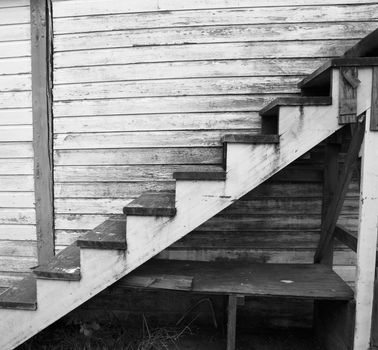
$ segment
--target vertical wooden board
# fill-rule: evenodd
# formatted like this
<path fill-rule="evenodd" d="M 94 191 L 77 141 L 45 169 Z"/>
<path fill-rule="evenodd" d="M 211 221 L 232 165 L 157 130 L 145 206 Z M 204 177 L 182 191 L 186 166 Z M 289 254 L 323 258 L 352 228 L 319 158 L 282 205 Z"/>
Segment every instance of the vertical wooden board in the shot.
<path fill-rule="evenodd" d="M 323 192 L 322 222 L 322 228 L 325 228 L 325 225 L 327 210 L 332 201 L 332 199 L 335 195 L 335 190 L 337 186 L 339 170 L 338 163 L 338 157 L 340 150 L 340 145 L 329 142 L 326 146 L 324 179 Z M 332 239 L 322 261 L 321 262 L 331 266 L 333 265 L 333 252 L 334 240 Z M 327 234 L 323 230 L 321 235 Z"/>
<path fill-rule="evenodd" d="M 377 211 L 378 205 L 378 133 L 370 131 L 370 124 L 371 112 L 369 108 L 366 113 L 367 121 L 366 125 L 365 136 L 362 152 L 360 209 L 358 235 L 357 260 L 356 302 L 356 318 L 354 344 L 354 350 L 365 350 L 369 348 L 371 329 L 374 287 L 376 263 L 376 254 L 378 223 L 378 215 Z M 371 92 L 372 82 L 372 70 L 366 70 L 364 73 L 365 77 L 364 81 L 366 90 Z M 371 101 L 371 94 L 368 100 Z"/>
<path fill-rule="evenodd" d="M 340 67 L 340 78 L 339 113 L 339 124 L 345 124 L 355 122 L 356 118 L 357 108 L 357 97 L 358 75 L 358 71 L 356 67 Z"/>
<path fill-rule="evenodd" d="M 237 299 L 238 299 L 236 295 L 229 295 L 228 298 L 228 312 L 227 333 L 227 350 L 235 350 L 236 344 L 236 329 L 237 307 Z"/>
<path fill-rule="evenodd" d="M 372 92 L 371 113 L 371 117 L 370 130 L 373 131 L 378 131 L 378 67 L 374 67 L 373 70 L 373 87 Z"/>
<path fill-rule="evenodd" d="M 33 138 L 35 155 L 34 160 L 35 192 L 35 201 L 37 221 L 38 259 L 40 264 L 46 263 L 54 254 L 53 217 L 53 194 L 52 171 L 52 125 L 50 109 L 50 101 L 49 66 L 46 62 L 51 62 L 49 55 L 49 36 L 47 2 L 44 0 L 31 1 L 31 30 L 32 34 L 31 38 L 32 42 L 32 89 L 33 111 Z"/>

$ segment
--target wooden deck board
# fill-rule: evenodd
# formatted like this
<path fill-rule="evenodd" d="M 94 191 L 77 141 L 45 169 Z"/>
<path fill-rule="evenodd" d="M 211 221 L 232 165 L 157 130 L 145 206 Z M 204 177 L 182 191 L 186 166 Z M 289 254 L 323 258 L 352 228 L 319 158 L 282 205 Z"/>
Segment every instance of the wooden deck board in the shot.
<path fill-rule="evenodd" d="M 335 58 L 328 61 L 321 66 L 298 83 L 298 88 L 303 89 L 312 88 L 310 87 L 319 86 L 329 83 L 330 75 L 330 69 L 340 67 L 350 67 L 373 66 L 378 66 L 378 57 L 341 57 L 339 58 Z"/>
<path fill-rule="evenodd" d="M 35 278 L 32 273 L 28 275 L 28 276 L 21 280 L 15 283 L 0 295 L 0 308 L 6 308 L 28 310 L 36 310 L 37 306 L 36 287 L 36 282 Z"/>
<path fill-rule="evenodd" d="M 78 281 L 81 279 L 80 270 L 80 248 L 76 244 L 72 244 L 58 254 L 46 264 L 38 266 L 37 268 L 33 269 L 33 271 L 37 278 L 50 279 L 68 280 L 73 281 Z"/>
<path fill-rule="evenodd" d="M 83 248 L 106 249 L 127 249 L 126 236 L 126 219 L 124 215 L 118 215 L 120 216 L 115 216 L 107 220 L 103 223 L 92 230 L 82 237 L 77 240 L 77 245 Z"/>
<path fill-rule="evenodd" d="M 174 172 L 173 174 L 173 178 L 177 180 L 202 180 L 217 181 L 221 181 L 226 179 L 226 173 L 223 169 L 218 171 L 184 171 Z"/>
<path fill-rule="evenodd" d="M 324 106 L 332 104 L 332 97 L 325 96 L 305 97 L 297 96 L 299 97 L 291 97 L 277 98 L 260 110 L 260 115 L 263 117 L 269 117 L 278 115 L 278 110 L 280 106 L 313 106 L 320 105 Z"/>
<path fill-rule="evenodd" d="M 271 134 L 273 135 L 256 134 L 258 135 L 244 134 L 228 134 L 223 137 L 222 138 L 222 142 L 235 143 L 272 143 L 274 144 L 279 143 L 279 135 Z"/>
<path fill-rule="evenodd" d="M 353 298 L 353 292 L 339 276 L 330 269 L 322 265 L 300 264 L 255 264 L 244 262 L 205 262 L 162 260 L 152 260 L 136 270 L 123 280 L 124 285 L 128 286 L 128 278 L 134 279 L 138 276 L 146 278 L 151 276 L 160 275 L 170 276 L 184 275 L 193 278 L 192 292 L 216 294 L 237 294 L 249 296 L 276 297 L 283 297 L 305 299 L 344 300 L 349 300 Z"/>
<path fill-rule="evenodd" d="M 127 215 L 154 216 L 175 216 L 176 212 L 175 203 L 175 192 L 146 192 L 126 206 L 124 209 L 124 213 Z"/>

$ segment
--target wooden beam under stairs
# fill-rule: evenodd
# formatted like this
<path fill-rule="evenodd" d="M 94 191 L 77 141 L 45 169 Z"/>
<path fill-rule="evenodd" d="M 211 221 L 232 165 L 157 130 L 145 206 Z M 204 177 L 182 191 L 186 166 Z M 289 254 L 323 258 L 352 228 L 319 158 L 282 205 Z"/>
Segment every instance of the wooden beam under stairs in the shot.
<path fill-rule="evenodd" d="M 340 214 L 350 182 L 354 168 L 358 159 L 361 146 L 365 132 L 365 118 L 363 117 L 355 126 L 353 135 L 347 154 L 343 171 L 339 179 L 336 191 L 329 204 L 323 225 L 319 243 L 315 255 L 314 261 L 317 263 L 321 262 L 324 257 L 326 251 L 327 251 L 332 240 L 338 218 Z"/>

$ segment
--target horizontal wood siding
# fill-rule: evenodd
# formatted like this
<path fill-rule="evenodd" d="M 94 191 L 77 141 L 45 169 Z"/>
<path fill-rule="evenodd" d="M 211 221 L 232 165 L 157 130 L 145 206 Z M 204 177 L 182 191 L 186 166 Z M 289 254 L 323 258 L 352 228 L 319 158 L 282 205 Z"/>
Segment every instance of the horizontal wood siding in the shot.
<path fill-rule="evenodd" d="M 275 97 L 298 94 L 296 83 L 331 57 L 338 56 L 378 26 L 378 8 L 375 1 L 329 0 L 195 0 L 187 1 L 165 0 L 124 1 L 80 0 L 53 0 L 54 29 L 54 149 L 56 246 L 58 250 L 71 243 L 80 235 L 103 221 L 109 214 L 121 212 L 123 206 L 145 191 L 175 189 L 171 177 L 173 171 L 188 167 L 209 170 L 222 164 L 221 135 L 232 132 L 260 133 L 261 124 L 258 110 Z M 247 259 L 262 262 L 312 262 L 320 231 L 322 183 L 314 179 L 323 167 L 323 145 L 290 167 L 297 178 L 285 182 L 274 180 L 261 186 L 161 254 L 160 257 L 204 260 L 227 259 Z M 336 270 L 348 281 L 354 280 L 354 253 L 338 243 L 335 255 Z M 357 177 L 352 184 L 342 215 L 343 223 L 356 228 L 358 184 Z"/>
<path fill-rule="evenodd" d="M 29 0 L 0 0 L 0 287 L 6 285 L 36 264 L 36 239 L 34 199 L 33 162 L 33 139 L 31 85 L 31 52 L 30 29 L 30 13 Z"/>

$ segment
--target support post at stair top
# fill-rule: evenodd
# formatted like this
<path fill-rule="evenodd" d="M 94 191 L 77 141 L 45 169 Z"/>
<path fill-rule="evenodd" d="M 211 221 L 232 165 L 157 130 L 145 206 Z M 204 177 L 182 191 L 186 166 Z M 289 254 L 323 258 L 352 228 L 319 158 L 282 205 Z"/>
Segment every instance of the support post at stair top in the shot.
<path fill-rule="evenodd" d="M 365 114 L 367 115 L 364 144 L 362 150 L 361 183 L 358 236 L 357 257 L 356 301 L 356 316 L 354 346 L 354 350 L 367 350 L 370 345 L 372 316 L 376 261 L 376 254 L 378 222 L 378 133 L 370 131 L 370 110 Z"/>
<path fill-rule="evenodd" d="M 372 98 L 371 117 L 370 130 L 373 131 L 378 131 L 378 67 L 374 67 L 373 70 L 373 79 Z"/>
<path fill-rule="evenodd" d="M 327 232 L 325 228 L 327 211 L 328 210 L 333 198 L 336 194 L 335 191 L 337 187 L 338 178 L 339 170 L 339 165 L 338 160 L 340 149 L 340 144 L 329 141 L 325 147 L 325 166 L 324 177 L 323 192 L 322 215 L 322 228 L 321 237 L 323 237 Z M 333 253 L 334 239 L 332 238 L 327 248 L 324 253 L 325 254 L 320 262 L 332 267 L 333 263 Z"/>
<path fill-rule="evenodd" d="M 364 136 L 365 124 L 365 118 L 363 118 L 355 124 L 355 130 L 348 151 L 343 171 L 338 181 L 336 190 L 327 211 L 322 229 L 322 234 L 315 255 L 314 262 L 319 263 L 322 261 L 331 241 L 332 241 L 337 221 L 341 211 L 352 176 L 352 172 L 358 159 L 359 153 Z"/>
<path fill-rule="evenodd" d="M 236 321 L 237 311 L 238 297 L 235 295 L 229 295 L 228 298 L 228 311 L 227 332 L 227 350 L 235 350 L 236 344 Z"/>
<path fill-rule="evenodd" d="M 356 121 L 357 113 L 357 88 L 360 82 L 358 79 L 358 71 L 357 67 L 340 67 L 340 78 L 339 82 L 340 86 L 339 103 L 339 124 L 344 124 L 353 123 Z"/>

